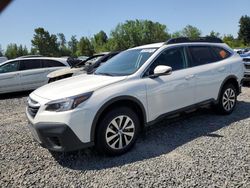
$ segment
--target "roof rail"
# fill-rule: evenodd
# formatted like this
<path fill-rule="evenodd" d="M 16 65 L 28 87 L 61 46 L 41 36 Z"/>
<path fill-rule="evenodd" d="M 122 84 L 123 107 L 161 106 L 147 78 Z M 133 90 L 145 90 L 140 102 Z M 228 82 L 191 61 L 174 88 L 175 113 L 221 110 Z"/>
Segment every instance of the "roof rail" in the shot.
<path fill-rule="evenodd" d="M 191 38 L 183 37 L 180 37 L 176 38 L 172 38 L 165 42 L 165 44 L 170 44 L 183 43 L 198 42 L 216 43 L 223 43 L 223 42 L 220 38 L 212 37 L 201 37 L 193 39 Z"/>
<path fill-rule="evenodd" d="M 20 58 L 27 58 L 38 57 L 42 57 L 42 55 L 28 55 L 24 56 L 17 57 Z"/>

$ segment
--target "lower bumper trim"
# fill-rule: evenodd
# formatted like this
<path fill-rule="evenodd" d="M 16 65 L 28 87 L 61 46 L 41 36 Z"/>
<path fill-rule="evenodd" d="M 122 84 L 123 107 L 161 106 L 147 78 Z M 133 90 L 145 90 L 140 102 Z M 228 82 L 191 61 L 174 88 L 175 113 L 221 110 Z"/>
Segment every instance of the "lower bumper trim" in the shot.
<path fill-rule="evenodd" d="M 91 142 L 85 143 L 81 142 L 79 139 L 68 125 L 59 123 L 38 123 L 34 125 L 30 125 L 31 131 L 35 139 L 39 142 L 41 146 L 50 150 L 55 151 L 63 152 L 72 151 L 89 147 L 94 145 L 95 144 Z"/>

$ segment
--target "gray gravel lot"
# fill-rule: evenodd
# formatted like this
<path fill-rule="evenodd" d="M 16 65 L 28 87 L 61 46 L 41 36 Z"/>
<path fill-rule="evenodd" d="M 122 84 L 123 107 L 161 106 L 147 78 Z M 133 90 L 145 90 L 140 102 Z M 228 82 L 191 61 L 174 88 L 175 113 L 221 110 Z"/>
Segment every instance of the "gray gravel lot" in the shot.
<path fill-rule="evenodd" d="M 52 156 L 46 149 L 44 149 L 34 142 L 27 126 L 27 121 L 24 113 L 25 109 L 25 105 L 26 95 L 20 94 L 8 96 L 1 96 L 0 103 L 0 187 L 250 187 L 250 88 L 243 88 L 243 92 L 240 96 L 238 105 L 234 113 L 228 116 L 221 116 L 214 114 L 212 110 L 206 109 L 198 111 L 174 120 L 167 120 L 146 129 L 145 133 L 139 138 L 136 145 L 133 150 L 119 157 L 112 157 L 100 156 L 92 149 L 84 150 L 76 152 Z"/>

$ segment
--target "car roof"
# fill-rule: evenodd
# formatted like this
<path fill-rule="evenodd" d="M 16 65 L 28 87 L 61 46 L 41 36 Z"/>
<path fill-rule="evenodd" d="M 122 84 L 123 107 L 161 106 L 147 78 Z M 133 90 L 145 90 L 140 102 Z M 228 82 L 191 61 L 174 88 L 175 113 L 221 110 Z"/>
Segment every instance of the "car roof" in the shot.
<path fill-rule="evenodd" d="M 62 63 L 67 66 L 69 66 L 69 63 L 67 62 L 67 58 L 57 57 L 28 57 L 22 58 L 24 57 L 17 57 L 19 58 L 11 59 L 10 59 L 6 61 L 1 63 L 0 65 L 2 65 L 13 61 L 26 60 L 34 60 L 38 59 L 43 60 L 53 60 L 58 61 Z"/>
<path fill-rule="evenodd" d="M 156 43 L 144 45 L 132 48 L 133 49 L 139 49 L 152 48 L 159 48 L 164 45 L 164 42 L 159 42 L 161 43 Z"/>

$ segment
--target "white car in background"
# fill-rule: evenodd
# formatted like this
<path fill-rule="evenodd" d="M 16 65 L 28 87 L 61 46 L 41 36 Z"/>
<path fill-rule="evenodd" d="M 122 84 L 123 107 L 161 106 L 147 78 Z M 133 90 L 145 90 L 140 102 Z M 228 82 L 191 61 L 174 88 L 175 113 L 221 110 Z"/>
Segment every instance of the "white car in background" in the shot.
<path fill-rule="evenodd" d="M 29 90 L 33 90 L 43 85 L 48 83 L 48 79 L 47 76 L 50 72 L 70 66 L 66 58 L 58 58 L 35 56 L 27 56 L 21 57 L 15 59 L 9 60 L 1 64 L 0 65 L 0 94 L 5 93 L 22 91 Z"/>

